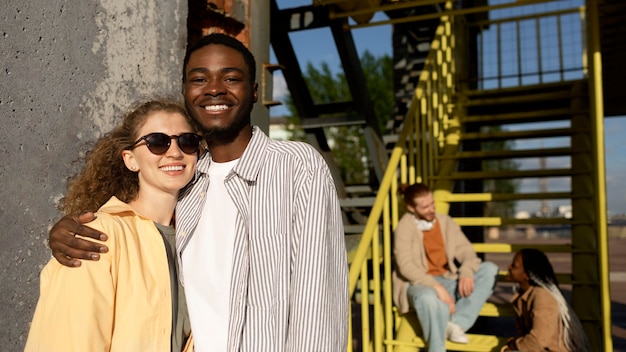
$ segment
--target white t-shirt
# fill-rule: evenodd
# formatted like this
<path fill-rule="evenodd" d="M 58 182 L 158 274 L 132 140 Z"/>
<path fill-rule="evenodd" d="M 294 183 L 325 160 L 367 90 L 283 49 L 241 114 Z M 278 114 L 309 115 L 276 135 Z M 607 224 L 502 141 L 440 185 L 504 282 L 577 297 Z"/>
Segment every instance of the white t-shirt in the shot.
<path fill-rule="evenodd" d="M 183 268 L 183 273 L 185 280 L 185 291 L 196 352 L 213 351 L 227 351 L 232 262 L 235 232 L 235 222 L 237 210 L 224 185 L 224 179 L 237 163 L 238 159 L 229 162 L 223 163 L 211 162 L 208 172 L 210 181 L 206 196 L 206 200 L 196 230 L 182 254 Z"/>

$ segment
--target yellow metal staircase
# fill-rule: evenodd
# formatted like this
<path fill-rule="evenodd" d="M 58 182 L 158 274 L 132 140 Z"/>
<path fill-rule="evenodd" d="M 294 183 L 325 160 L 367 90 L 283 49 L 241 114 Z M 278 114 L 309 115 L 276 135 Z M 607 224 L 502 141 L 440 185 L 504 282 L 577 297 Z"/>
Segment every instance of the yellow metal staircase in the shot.
<path fill-rule="evenodd" d="M 524 247 L 538 248 L 547 253 L 567 253 L 571 259 L 571 270 L 557 273 L 561 285 L 571 285 L 573 305 L 596 351 L 611 350 L 606 235 L 604 188 L 601 103 L 594 97 L 598 89 L 593 64 L 585 77 L 579 79 L 487 90 L 468 89 L 462 82 L 458 61 L 465 44 L 461 35 L 465 23 L 444 12 L 400 135 L 392 153 L 359 244 L 350 253 L 350 293 L 354 303 L 349 351 L 413 351 L 425 345 L 414 312 L 404 315 L 397 314 L 391 299 L 392 245 L 393 231 L 404 210 L 397 193 L 398 186 L 403 183 L 424 182 L 434 190 L 438 212 L 450 213 L 464 229 L 511 226 L 556 227 L 569 229 L 570 237 L 558 245 L 539 241 L 518 245 L 499 238 L 474 244 L 476 251 L 485 255 L 515 252 Z M 463 209 L 481 207 L 513 201 L 555 202 L 572 206 L 571 216 L 556 217 L 545 214 L 525 218 L 503 217 L 464 216 Z M 484 191 L 465 193 L 459 185 L 469 181 L 485 185 L 494 180 L 508 180 L 546 185 L 553 178 L 565 185 L 555 191 L 543 186 L 533 192 L 496 193 Z M 470 329 L 470 344 L 461 345 L 448 342 L 447 349 L 454 351 L 498 351 L 507 336 L 486 332 L 474 333 Z M 487 172 L 475 167 L 485 160 L 515 160 L 522 165 L 518 168 Z M 480 316 L 498 319 L 513 315 L 508 304 L 487 303 Z M 517 141 L 521 148 L 493 150 L 485 150 L 481 147 L 492 141 Z M 504 279 L 505 267 L 499 275 Z"/>

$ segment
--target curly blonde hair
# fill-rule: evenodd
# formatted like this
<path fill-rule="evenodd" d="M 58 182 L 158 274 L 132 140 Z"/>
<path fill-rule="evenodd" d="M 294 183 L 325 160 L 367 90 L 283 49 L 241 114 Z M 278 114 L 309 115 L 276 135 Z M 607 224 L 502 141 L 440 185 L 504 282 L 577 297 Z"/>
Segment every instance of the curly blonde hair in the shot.
<path fill-rule="evenodd" d="M 126 114 L 122 122 L 112 130 L 96 141 L 94 147 L 85 155 L 85 167 L 69 180 L 66 196 L 59 205 L 60 210 L 67 214 L 98 210 L 110 197 L 115 196 L 122 201 L 128 203 L 136 198 L 139 190 L 138 174 L 127 169 L 122 159 L 122 151 L 126 149 L 138 138 L 137 132 L 144 124 L 147 118 L 154 113 L 159 112 L 177 113 L 185 117 L 189 124 L 195 129 L 195 125 L 187 113 L 183 105 L 173 100 L 165 99 L 155 99 L 135 103 L 131 111 Z"/>

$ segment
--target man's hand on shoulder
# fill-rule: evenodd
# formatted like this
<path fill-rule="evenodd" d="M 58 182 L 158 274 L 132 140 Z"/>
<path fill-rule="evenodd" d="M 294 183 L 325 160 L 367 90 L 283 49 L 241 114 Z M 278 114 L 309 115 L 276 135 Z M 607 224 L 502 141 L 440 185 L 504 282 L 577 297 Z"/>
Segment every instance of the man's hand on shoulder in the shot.
<path fill-rule="evenodd" d="M 63 265 L 71 267 L 79 267 L 82 262 L 78 259 L 99 260 L 99 253 L 106 253 L 109 249 L 104 245 L 76 237 L 78 235 L 103 241 L 107 240 L 107 235 L 82 224 L 95 220 L 94 214 L 90 212 L 80 214 L 66 215 L 55 224 L 50 231 L 49 236 L 49 246 L 54 257 Z"/>

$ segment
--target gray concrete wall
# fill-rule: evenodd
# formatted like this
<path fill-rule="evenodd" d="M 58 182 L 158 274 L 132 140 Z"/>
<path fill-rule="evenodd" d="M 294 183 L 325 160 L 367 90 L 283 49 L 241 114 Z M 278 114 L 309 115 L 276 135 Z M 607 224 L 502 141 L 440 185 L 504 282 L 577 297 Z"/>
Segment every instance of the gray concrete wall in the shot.
<path fill-rule="evenodd" d="M 39 292 L 39 272 L 51 255 L 47 246 L 47 234 L 51 224 L 60 217 L 55 205 L 64 193 L 67 179 L 77 168 L 75 161 L 87 142 L 99 137 L 119 120 L 119 114 L 135 100 L 153 94 L 180 96 L 180 74 L 186 40 L 187 1 L 112 0 L 86 1 L 53 0 L 43 1 L 4 0 L 0 12 L 0 171 L 0 351 L 18 351 L 23 349 Z"/>

